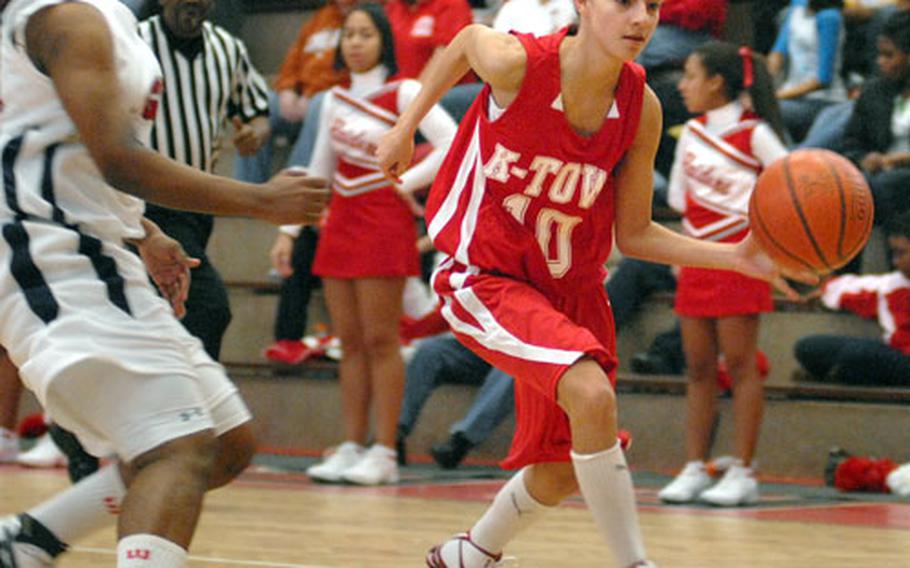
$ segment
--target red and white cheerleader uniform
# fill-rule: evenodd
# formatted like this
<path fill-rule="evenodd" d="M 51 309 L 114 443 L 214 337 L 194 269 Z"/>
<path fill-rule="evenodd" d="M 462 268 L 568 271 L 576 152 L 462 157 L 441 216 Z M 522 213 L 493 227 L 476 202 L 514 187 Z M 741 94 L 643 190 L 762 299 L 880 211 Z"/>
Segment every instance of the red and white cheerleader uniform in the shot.
<path fill-rule="evenodd" d="M 678 143 L 670 181 L 668 201 L 674 208 L 684 213 L 683 228 L 686 234 L 696 238 L 718 242 L 733 243 L 741 241 L 749 232 L 748 206 L 751 193 L 763 167 L 785 155 L 786 149 L 768 125 L 738 102 L 732 102 L 688 122 Z M 686 267 L 680 270 L 676 293 L 675 310 L 681 317 L 716 318 L 767 312 L 773 309 L 770 285 L 764 281 L 748 277 L 732 271 Z"/>
<path fill-rule="evenodd" d="M 420 271 L 414 214 L 379 168 L 374 153 L 379 138 L 394 125 L 399 115 L 416 96 L 420 89 L 420 84 L 412 80 L 386 81 L 386 68 L 380 65 L 365 73 L 353 74 L 350 88 L 334 87 L 324 99 L 313 157 L 307 169 L 311 174 L 331 178 L 333 194 L 317 248 L 313 266 L 313 274 L 331 278 L 400 277 L 418 275 Z M 401 176 L 401 190 L 407 192 L 429 185 L 443 160 L 456 129 L 454 121 L 437 105 L 427 115 L 419 125 L 420 132 L 433 145 L 433 150 L 421 161 Z"/>

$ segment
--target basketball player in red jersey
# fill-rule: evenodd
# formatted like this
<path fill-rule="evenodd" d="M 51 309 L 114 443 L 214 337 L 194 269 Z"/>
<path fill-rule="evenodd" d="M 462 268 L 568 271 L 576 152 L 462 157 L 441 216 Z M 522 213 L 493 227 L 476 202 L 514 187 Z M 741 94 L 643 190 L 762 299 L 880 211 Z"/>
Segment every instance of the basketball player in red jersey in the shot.
<path fill-rule="evenodd" d="M 536 39 L 530 36 L 502 34 L 480 25 L 465 27 L 446 49 L 416 99 L 380 143 L 377 156 L 388 176 L 400 176 L 409 163 L 416 126 L 435 101 L 471 68 L 487 83 L 464 120 L 433 186 L 427 206 L 428 230 L 438 248 L 450 256 L 434 276 L 434 286 L 444 302 L 443 314 L 460 340 L 516 380 L 517 428 L 505 467 L 522 469 L 504 486 L 486 513 L 470 531 L 431 549 L 426 561 L 430 567 L 494 567 L 507 541 L 579 487 L 602 535 L 620 568 L 651 566 L 642 543 L 628 467 L 617 440 L 617 410 L 613 383 L 617 363 L 612 315 L 602 284 L 615 226 L 616 242 L 624 254 L 662 263 L 730 269 L 771 281 L 794 296 L 769 258 L 749 238 L 734 245 L 696 241 L 668 230 L 650 220 L 653 162 L 662 125 L 659 101 L 645 84 L 643 71 L 632 62 L 650 38 L 659 18 L 659 0 L 576 0 L 579 28 Z"/>

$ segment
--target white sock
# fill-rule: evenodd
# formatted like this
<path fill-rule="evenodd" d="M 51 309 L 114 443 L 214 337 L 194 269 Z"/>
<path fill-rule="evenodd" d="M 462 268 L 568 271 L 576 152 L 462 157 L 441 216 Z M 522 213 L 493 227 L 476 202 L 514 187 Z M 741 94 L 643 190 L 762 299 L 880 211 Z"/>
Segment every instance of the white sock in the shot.
<path fill-rule="evenodd" d="M 177 544 L 155 535 L 147 534 L 135 534 L 123 538 L 118 542 L 117 551 L 117 568 L 183 568 L 186 563 L 187 551 Z"/>
<path fill-rule="evenodd" d="M 111 464 L 28 511 L 27 514 L 38 521 L 63 543 L 71 543 L 102 527 L 108 526 L 114 523 L 126 491 L 116 464 Z"/>
<path fill-rule="evenodd" d="M 631 477 L 624 455 L 619 443 L 611 448 L 594 454 L 580 454 L 571 452 L 576 477 L 584 499 L 594 518 L 602 537 L 608 545 L 616 560 L 619 567 L 627 567 L 646 559 L 638 519 Z"/>
<path fill-rule="evenodd" d="M 511 478 L 497 494 L 493 502 L 481 518 L 470 531 L 470 538 L 476 545 L 493 554 L 499 554 L 509 541 L 536 521 L 547 511 L 553 509 L 534 499 L 525 486 L 524 478 L 526 467 Z"/>

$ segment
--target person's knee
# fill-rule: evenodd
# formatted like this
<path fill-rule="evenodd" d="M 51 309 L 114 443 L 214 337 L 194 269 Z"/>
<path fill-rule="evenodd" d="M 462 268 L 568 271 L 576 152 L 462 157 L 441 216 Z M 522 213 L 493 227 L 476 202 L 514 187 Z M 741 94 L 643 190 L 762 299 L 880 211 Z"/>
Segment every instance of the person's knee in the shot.
<path fill-rule="evenodd" d="M 536 464 L 526 470 L 525 477 L 525 482 L 527 490 L 537 501 L 549 506 L 554 506 L 575 492 L 579 488 L 572 463 L 566 462 L 551 462 Z"/>
<path fill-rule="evenodd" d="M 383 357 L 398 354 L 400 347 L 400 342 L 396 333 L 391 333 L 384 328 L 381 332 L 369 332 L 364 335 L 363 342 L 364 349 L 373 356 Z"/>
<path fill-rule="evenodd" d="M 616 422 L 616 396 L 608 377 L 601 367 L 593 361 L 588 360 L 575 365 L 567 371 L 560 381 L 558 389 L 558 402 L 572 420 L 597 421 L 607 419 Z"/>
<path fill-rule="evenodd" d="M 716 359 L 697 359 L 689 358 L 687 361 L 687 374 L 689 382 L 698 383 L 706 381 L 715 381 L 717 373 L 717 364 Z"/>
<path fill-rule="evenodd" d="M 256 439 L 252 428 L 248 422 L 220 435 L 217 440 L 218 444 L 217 457 L 209 488 L 213 489 L 225 485 L 240 475 L 250 464 L 256 452 Z"/>
<path fill-rule="evenodd" d="M 193 478 L 198 479 L 201 483 L 206 484 L 214 471 L 218 445 L 216 437 L 210 429 L 200 432 L 174 439 L 142 454 L 131 461 L 128 466 L 129 477 L 133 477 L 144 470 L 155 467 L 168 466 L 179 469 Z"/>
<path fill-rule="evenodd" d="M 737 380 L 746 379 L 753 377 L 758 378 L 756 357 L 754 353 L 738 353 L 725 356 L 725 361 L 728 373 Z"/>

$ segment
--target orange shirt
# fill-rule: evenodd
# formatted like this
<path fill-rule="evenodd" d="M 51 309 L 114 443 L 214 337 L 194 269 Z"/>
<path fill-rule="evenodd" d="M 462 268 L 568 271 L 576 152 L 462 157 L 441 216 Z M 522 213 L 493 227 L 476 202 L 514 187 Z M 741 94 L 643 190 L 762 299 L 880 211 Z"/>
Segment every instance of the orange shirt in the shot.
<path fill-rule="evenodd" d="M 348 79 L 348 71 L 337 71 L 333 69 L 335 54 L 339 39 L 344 16 L 333 1 L 313 14 L 311 19 L 302 26 L 295 42 L 289 49 L 275 82 L 275 90 L 293 90 L 302 95 L 309 96 L 342 83 Z"/>

